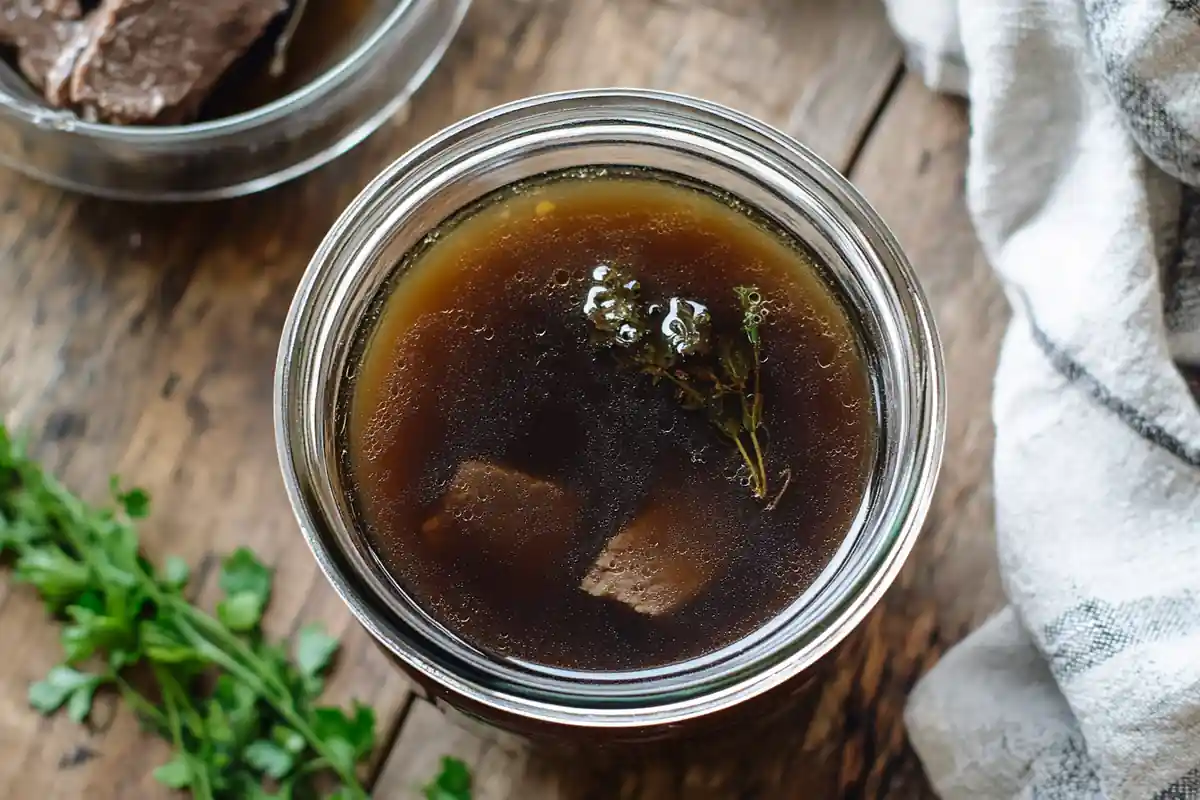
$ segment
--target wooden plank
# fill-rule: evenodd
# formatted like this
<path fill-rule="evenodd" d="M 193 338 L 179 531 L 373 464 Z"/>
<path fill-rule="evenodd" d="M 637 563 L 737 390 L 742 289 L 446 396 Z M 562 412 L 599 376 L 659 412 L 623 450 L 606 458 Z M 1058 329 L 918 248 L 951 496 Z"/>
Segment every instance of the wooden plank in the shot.
<path fill-rule="evenodd" d="M 642 763 L 556 762 L 546 755 L 499 747 L 466 732 L 453 730 L 422 702 L 411 715 L 380 780 L 380 796 L 396 797 L 433 773 L 442 754 L 453 753 L 473 765 L 479 781 L 479 796 L 493 800 L 607 799 L 638 800 L 722 800 L 733 797 L 806 798 L 819 797 L 880 797 L 919 798 L 932 796 L 903 734 L 902 711 L 908 691 L 944 650 L 998 607 L 1002 599 L 995 568 L 990 482 L 992 432 L 989 409 L 991 377 L 1008 310 L 979 250 L 964 207 L 962 190 L 966 155 L 967 124 L 962 104 L 932 95 L 913 77 L 905 77 L 851 175 L 897 233 L 920 274 L 935 310 L 945 341 L 951 403 L 946 464 L 926 530 L 904 572 L 879 609 L 820 667 L 821 681 L 796 716 L 755 737 L 750 745 L 732 745 L 724 752 L 646 759 Z"/>
<path fill-rule="evenodd" d="M 701 0 L 492 0 L 474 4 L 449 63 L 414 107 L 415 120 L 427 119 L 435 107 L 452 106 L 458 116 L 530 94 L 587 87 L 632 86 L 665 89 L 704 97 L 769 120 L 803 140 L 833 163 L 845 165 L 900 64 L 900 52 L 876 0 Z"/>
<path fill-rule="evenodd" d="M 694 4 L 649 0 L 480 0 L 444 64 L 404 118 L 328 169 L 259 198 L 195 207 L 155 209 L 76 198 L 5 173 L 0 178 L 0 409 L 9 423 L 32 431 L 36 452 L 74 488 L 98 499 L 114 470 L 151 490 L 157 505 L 144 533 L 152 557 L 176 554 L 209 566 L 220 553 L 247 542 L 276 566 L 279 576 L 269 629 L 284 635 L 302 619 L 322 618 L 347 635 L 346 652 L 330 692 L 335 701 L 354 695 L 377 706 L 385 725 L 407 706 L 407 685 L 355 626 L 320 578 L 296 531 L 279 481 L 273 448 L 269 391 L 275 348 L 286 305 L 309 255 L 340 209 L 388 161 L 457 117 L 538 91 L 606 84 L 657 86 L 698 94 L 773 120 L 840 165 L 850 156 L 899 64 L 899 55 L 874 0 L 793 3 L 789 0 L 711 0 Z M 56 631 L 32 597 L 5 578 L 0 583 L 0 635 L 21 643 L 21 658 L 0 662 L 0 786 L 12 797 L 116 798 L 161 796 L 148 774 L 165 756 L 165 749 L 140 733 L 130 715 L 118 709 L 93 732 L 61 719 L 43 721 L 25 706 L 26 686 L 60 658 Z M 389 766 L 385 787 L 412 783 Z M 208 574 L 202 597 L 212 593 L 213 576 Z"/>

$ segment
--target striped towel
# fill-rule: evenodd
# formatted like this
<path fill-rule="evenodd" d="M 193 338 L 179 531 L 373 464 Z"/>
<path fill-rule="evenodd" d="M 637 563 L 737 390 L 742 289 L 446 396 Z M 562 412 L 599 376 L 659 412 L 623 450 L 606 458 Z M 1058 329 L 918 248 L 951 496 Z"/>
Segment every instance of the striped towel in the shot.
<path fill-rule="evenodd" d="M 914 690 L 906 713 L 910 737 L 935 787 L 944 798 L 1200 799 L 1200 407 L 1188 384 L 1200 362 L 1200 0 L 889 0 L 889 11 L 913 66 L 934 88 L 967 94 L 972 104 L 968 204 L 986 254 L 1003 282 L 1015 315 L 1003 345 L 994 391 L 996 524 L 1007 608 L 947 655 Z"/>

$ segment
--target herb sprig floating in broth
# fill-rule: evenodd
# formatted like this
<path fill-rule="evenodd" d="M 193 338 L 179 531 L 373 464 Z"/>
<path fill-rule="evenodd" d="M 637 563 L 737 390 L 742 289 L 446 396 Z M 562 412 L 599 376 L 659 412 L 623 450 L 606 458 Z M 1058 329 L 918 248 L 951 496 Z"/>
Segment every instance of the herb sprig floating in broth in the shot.
<path fill-rule="evenodd" d="M 761 386 L 762 344 L 761 328 L 770 311 L 760 291 L 755 286 L 739 286 L 734 289 L 742 314 L 739 337 L 716 337 L 715 347 L 711 314 L 704 302 L 673 296 L 664 304 L 642 305 L 640 282 L 616 267 L 606 265 L 595 268 L 582 310 L 593 325 L 593 338 L 599 345 L 610 349 L 621 366 L 650 376 L 655 383 L 671 383 L 676 399 L 685 410 L 705 412 L 711 423 L 735 446 L 747 470 L 750 490 L 756 499 L 766 499 L 769 489 L 765 443 L 764 402 Z M 766 509 L 773 509 L 790 483 L 790 469 L 780 474 L 784 484 Z"/>

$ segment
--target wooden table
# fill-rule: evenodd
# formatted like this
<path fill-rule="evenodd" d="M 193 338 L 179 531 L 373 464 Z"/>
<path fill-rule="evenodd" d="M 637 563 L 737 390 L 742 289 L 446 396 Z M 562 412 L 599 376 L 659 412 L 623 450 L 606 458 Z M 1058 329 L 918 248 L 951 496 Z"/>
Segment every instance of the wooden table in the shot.
<path fill-rule="evenodd" d="M 338 702 L 356 695 L 379 709 L 384 744 L 372 777 L 378 798 L 411 798 L 445 752 L 471 762 L 482 800 L 923 797 L 930 793 L 904 735 L 901 712 L 907 692 L 943 651 L 998 606 L 990 501 L 990 380 L 1006 309 L 974 241 L 962 200 L 967 127 L 963 105 L 931 94 L 906 70 L 877 0 L 478 0 L 450 54 L 405 115 L 346 158 L 282 189 L 249 199 L 201 206 L 146 208 L 70 196 L 9 174 L 0 174 L 0 414 L 34 435 L 37 453 L 75 489 L 99 498 L 112 471 L 149 488 L 157 503 L 144 534 L 152 557 L 174 553 L 207 567 L 239 543 L 249 543 L 277 566 L 280 578 L 268 628 L 278 636 L 315 617 L 346 635 L 347 648 L 330 692 Z M 447 725 L 377 653 L 321 578 L 288 509 L 277 469 L 270 412 L 273 361 L 285 310 L 308 257 L 337 213 L 383 165 L 438 128 L 490 105 L 542 91 L 597 85 L 648 86 L 691 93 L 734 106 L 791 132 L 852 177 L 894 228 L 926 284 L 945 337 L 951 407 L 946 465 L 927 528 L 904 572 L 879 609 L 826 662 L 810 703 L 776 735 L 710 757 L 656 758 L 613 766 L 556 763 L 535 754 L 492 746 Z M 12 651 L 0 663 L 0 795 L 12 798 L 150 798 L 164 796 L 149 774 L 166 756 L 165 746 L 141 734 L 127 710 L 113 708 L 102 730 L 87 730 L 61 717 L 45 721 L 26 707 L 26 687 L 60 657 L 56 631 L 32 596 L 4 578 L 0 583 L 0 637 Z"/>

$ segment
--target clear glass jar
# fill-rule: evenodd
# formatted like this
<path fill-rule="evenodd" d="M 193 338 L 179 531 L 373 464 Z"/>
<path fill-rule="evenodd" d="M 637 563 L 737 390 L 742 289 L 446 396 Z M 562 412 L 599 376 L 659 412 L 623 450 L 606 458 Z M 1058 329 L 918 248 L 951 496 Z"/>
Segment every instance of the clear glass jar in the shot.
<path fill-rule="evenodd" d="M 239 196 L 265 190 L 315 169 L 355 146 L 397 112 L 440 60 L 470 4 L 470 0 L 380 0 L 378 20 L 367 37 L 336 65 L 298 90 L 251 111 L 207 122 L 174 126 L 125 126 L 91 123 L 0 89 L 0 164 L 61 188 L 116 199 L 142 201 L 209 200 Z"/>
<path fill-rule="evenodd" d="M 913 545 L 931 500 L 943 449 L 945 408 L 942 353 L 928 306 L 909 264 L 884 223 L 844 178 L 800 144 L 751 118 L 710 103 L 658 92 L 602 90 L 539 96 L 482 113 L 438 134 L 383 171 L 344 212 L 318 249 L 299 287 L 285 327 L 276 376 L 276 427 L 283 474 L 302 530 L 328 579 L 373 636 L 440 705 L 520 734 L 562 739 L 578 733 L 593 741 L 603 732 L 615 740 L 640 740 L 701 728 L 701 723 L 728 717 L 795 687 L 813 664 L 851 631 L 887 590 Z M 699 659 L 651 671 L 611 673 L 538 672 L 480 654 L 437 625 L 397 589 L 373 555 L 354 519 L 339 469 L 337 401 L 352 366 L 347 356 L 368 309 L 411 247 L 452 213 L 498 187 L 553 170 L 600 165 L 631 165 L 678 173 L 713 185 L 769 215 L 822 256 L 836 292 L 861 330 L 872 379 L 879 435 L 876 459 L 864 502 L 838 553 L 816 582 L 784 612 L 742 641 Z"/>

